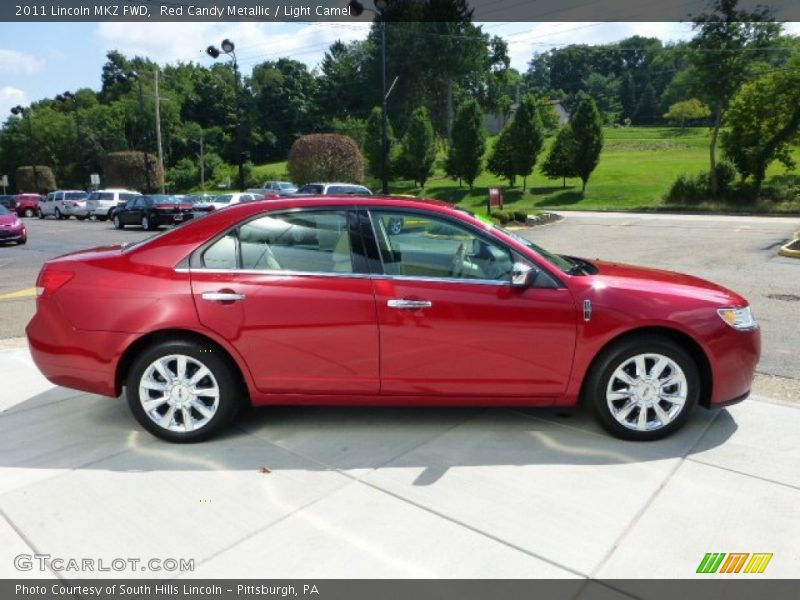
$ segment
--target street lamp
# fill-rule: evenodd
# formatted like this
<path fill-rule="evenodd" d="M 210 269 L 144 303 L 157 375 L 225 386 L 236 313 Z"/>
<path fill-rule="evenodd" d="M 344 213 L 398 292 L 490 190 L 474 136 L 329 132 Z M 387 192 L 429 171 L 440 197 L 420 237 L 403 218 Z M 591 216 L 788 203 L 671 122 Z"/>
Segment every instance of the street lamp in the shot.
<path fill-rule="evenodd" d="M 62 94 L 57 95 L 55 99 L 59 102 L 72 102 L 74 107 L 76 128 L 76 135 L 78 151 L 78 170 L 82 181 L 82 185 L 86 188 L 85 166 L 86 168 L 85 154 L 81 138 L 80 117 L 79 106 L 76 98 L 74 94 L 68 91 L 67 91 Z"/>
<path fill-rule="evenodd" d="M 38 174 L 36 166 L 36 160 L 34 156 L 34 148 L 32 124 L 30 114 L 31 110 L 29 108 L 18 105 L 10 109 L 10 112 L 15 116 L 20 116 L 27 122 L 28 144 L 28 153 L 33 171 L 34 183 L 34 192 L 38 194 L 39 190 Z"/>
<path fill-rule="evenodd" d="M 131 72 L 118 74 L 116 78 L 119 83 L 129 83 L 138 82 L 139 109 L 141 122 L 139 134 L 139 142 L 140 150 L 143 154 L 146 182 L 146 193 L 152 192 L 151 171 L 148 149 L 149 145 L 148 142 L 149 138 L 147 126 L 145 122 L 145 117 L 144 94 L 142 81 L 139 73 L 135 70 L 129 71 Z"/>
<path fill-rule="evenodd" d="M 382 95 L 381 95 L 382 117 L 382 193 L 388 196 L 388 158 L 389 150 L 387 104 L 388 96 L 386 85 L 387 58 L 386 53 L 386 21 L 384 17 L 384 12 L 388 6 L 388 0 L 374 0 L 375 10 L 367 8 L 358 0 L 351 0 L 348 5 L 351 14 L 359 16 L 366 10 L 380 17 L 381 45 L 382 68 L 381 75 L 381 83 Z"/>
<path fill-rule="evenodd" d="M 236 149 L 238 169 L 239 190 L 244 192 L 245 186 L 244 168 L 243 155 L 241 101 L 241 92 L 240 75 L 235 50 L 235 44 L 231 40 L 226 38 L 221 42 L 220 46 L 221 50 L 212 45 L 206 49 L 206 53 L 212 58 L 216 60 L 222 54 L 227 55 L 231 60 L 234 71 L 235 83 L 236 121 Z"/>

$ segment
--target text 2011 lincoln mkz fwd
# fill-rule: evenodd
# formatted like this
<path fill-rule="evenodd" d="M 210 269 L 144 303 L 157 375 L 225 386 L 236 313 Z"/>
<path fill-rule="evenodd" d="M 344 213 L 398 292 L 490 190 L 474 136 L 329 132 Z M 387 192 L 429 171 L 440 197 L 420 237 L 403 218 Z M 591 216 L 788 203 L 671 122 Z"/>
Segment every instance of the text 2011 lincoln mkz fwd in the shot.
<path fill-rule="evenodd" d="M 232 420 L 241 404 L 434 405 L 568 406 L 584 401 L 611 434 L 634 440 L 653 440 L 675 431 L 687 421 L 696 405 L 715 408 L 747 397 L 760 354 L 760 332 L 745 298 L 715 284 L 683 274 L 553 254 L 526 240 L 443 203 L 416 200 L 345 197 L 290 198 L 232 206 L 139 243 L 86 250 L 47 261 L 38 278 L 37 312 L 26 329 L 32 354 L 40 370 L 55 384 L 117 398 L 124 389 L 134 416 L 153 435 L 176 442 L 205 440 Z M 401 231 L 388 225 L 400 221 Z"/>

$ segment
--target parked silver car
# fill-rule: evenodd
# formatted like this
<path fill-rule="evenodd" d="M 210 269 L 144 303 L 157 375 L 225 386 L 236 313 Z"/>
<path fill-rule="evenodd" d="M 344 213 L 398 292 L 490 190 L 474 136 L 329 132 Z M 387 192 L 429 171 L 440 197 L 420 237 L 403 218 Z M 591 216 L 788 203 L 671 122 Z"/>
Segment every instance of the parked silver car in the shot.
<path fill-rule="evenodd" d="M 113 218 L 113 213 L 120 205 L 124 205 L 129 200 L 142 194 L 138 192 L 125 189 L 106 189 L 95 191 L 89 194 L 86 204 L 87 215 L 101 221 L 103 221 Z"/>
<path fill-rule="evenodd" d="M 40 201 L 40 210 L 39 214 L 40 218 L 44 218 L 48 216 L 52 216 L 58 219 L 65 219 L 71 216 L 75 216 L 80 219 L 86 219 L 86 200 L 89 194 L 85 191 L 79 190 L 58 190 L 50 193 Z"/>

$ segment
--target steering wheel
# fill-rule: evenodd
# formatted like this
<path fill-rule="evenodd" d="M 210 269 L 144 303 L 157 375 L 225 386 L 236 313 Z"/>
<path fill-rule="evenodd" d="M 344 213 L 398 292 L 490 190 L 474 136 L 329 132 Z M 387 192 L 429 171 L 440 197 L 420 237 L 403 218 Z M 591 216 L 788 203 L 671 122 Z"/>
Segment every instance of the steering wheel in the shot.
<path fill-rule="evenodd" d="M 467 254 L 467 245 L 463 242 L 461 242 L 453 259 L 452 270 L 452 278 L 461 278 L 464 273 L 464 265 Z"/>

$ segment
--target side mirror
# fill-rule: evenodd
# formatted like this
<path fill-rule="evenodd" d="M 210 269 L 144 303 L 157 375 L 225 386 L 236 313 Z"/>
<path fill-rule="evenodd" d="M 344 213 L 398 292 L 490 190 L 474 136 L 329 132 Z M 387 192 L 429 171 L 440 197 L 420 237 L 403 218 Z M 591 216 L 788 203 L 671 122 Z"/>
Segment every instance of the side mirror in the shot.
<path fill-rule="evenodd" d="M 512 287 L 521 288 L 529 287 L 532 279 L 536 272 L 533 266 L 523 263 L 518 262 L 513 264 L 511 274 L 511 283 Z"/>

